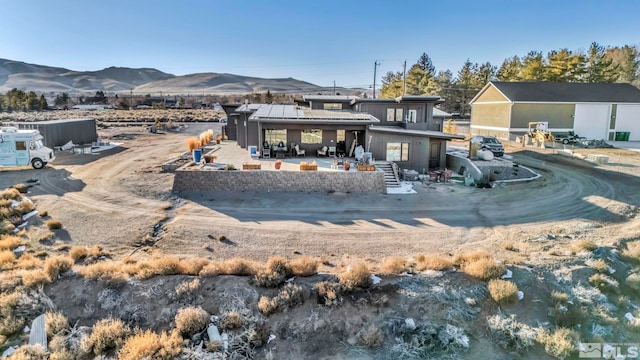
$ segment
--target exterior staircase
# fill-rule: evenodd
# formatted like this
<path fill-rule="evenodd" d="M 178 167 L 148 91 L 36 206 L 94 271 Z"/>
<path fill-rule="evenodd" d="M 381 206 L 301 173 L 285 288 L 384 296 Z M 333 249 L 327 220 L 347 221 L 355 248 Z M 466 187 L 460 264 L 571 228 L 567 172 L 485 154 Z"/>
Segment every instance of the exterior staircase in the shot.
<path fill-rule="evenodd" d="M 398 170 L 398 166 L 394 162 L 382 161 L 375 161 L 376 170 L 384 171 L 384 174 L 386 186 L 388 188 L 400 187 L 400 182 Z"/>

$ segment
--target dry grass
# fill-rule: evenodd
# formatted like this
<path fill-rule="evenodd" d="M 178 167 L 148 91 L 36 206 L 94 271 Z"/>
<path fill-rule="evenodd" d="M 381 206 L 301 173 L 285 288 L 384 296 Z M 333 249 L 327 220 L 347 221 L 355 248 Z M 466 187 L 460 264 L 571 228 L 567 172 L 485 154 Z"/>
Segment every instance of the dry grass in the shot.
<path fill-rule="evenodd" d="M 17 349 L 10 358 L 12 360 L 34 360 L 47 359 L 47 353 L 41 345 L 22 345 Z"/>
<path fill-rule="evenodd" d="M 453 260 L 454 265 L 461 267 L 469 263 L 474 262 L 485 259 L 493 259 L 493 257 L 488 251 L 484 250 L 477 250 L 471 251 L 461 253 L 456 255 Z"/>
<path fill-rule="evenodd" d="M 319 264 L 319 260 L 305 255 L 292 260 L 288 263 L 294 276 L 300 276 L 304 276 L 303 277 L 315 275 L 317 271 Z"/>
<path fill-rule="evenodd" d="M 15 228 L 15 226 L 8 220 L 2 220 L 1 215 L 0 217 L 0 227 L 0 234 L 8 234 L 12 233 Z"/>
<path fill-rule="evenodd" d="M 15 263 L 16 259 L 15 254 L 10 250 L 3 250 L 5 251 L 0 251 L 0 268 L 8 268 L 10 267 Z"/>
<path fill-rule="evenodd" d="M 285 274 L 277 272 L 272 270 L 266 269 L 262 269 L 257 272 L 254 276 L 253 281 L 256 286 L 267 287 L 277 287 L 283 283 L 284 283 L 287 278 Z"/>
<path fill-rule="evenodd" d="M 47 228 L 51 230 L 61 229 L 63 226 L 61 221 L 54 219 L 49 219 L 46 223 Z"/>
<path fill-rule="evenodd" d="M 48 274 L 44 271 L 40 269 L 34 269 L 32 270 L 27 270 L 22 273 L 22 283 L 25 287 L 32 288 L 51 283 L 52 280 Z"/>
<path fill-rule="evenodd" d="M 518 289 L 517 285 L 510 281 L 497 279 L 489 280 L 488 288 L 491 298 L 499 304 L 504 305 L 517 303 L 518 299 L 518 294 L 517 296 Z"/>
<path fill-rule="evenodd" d="M 508 242 L 501 244 L 501 246 L 502 249 L 507 251 L 518 252 L 519 250 L 520 249 L 516 248 L 513 242 Z"/>
<path fill-rule="evenodd" d="M 88 249 L 84 246 L 73 246 L 69 251 L 69 256 L 72 258 L 74 262 L 77 262 L 84 259 L 88 256 Z"/>
<path fill-rule="evenodd" d="M 374 326 L 369 326 L 361 331 L 358 335 L 357 344 L 361 346 L 369 348 L 373 348 L 377 347 L 382 343 L 383 337 L 382 333 L 380 329 Z"/>
<path fill-rule="evenodd" d="M 26 184 L 22 183 L 21 183 L 13 186 L 14 189 L 18 190 L 18 192 L 22 194 L 26 194 L 28 191 L 28 187 Z"/>
<path fill-rule="evenodd" d="M 575 339 L 577 338 L 577 334 L 566 328 L 559 328 L 552 332 L 545 330 L 540 331 L 536 339 L 541 345 L 543 345 L 546 352 L 551 355 L 558 358 L 563 359 L 570 356 L 575 353 L 577 349 L 575 343 Z"/>
<path fill-rule="evenodd" d="M 602 259 L 598 259 L 588 263 L 588 265 L 596 271 L 602 273 L 608 273 L 609 269 L 609 267 L 607 263 Z"/>
<path fill-rule="evenodd" d="M 286 277 L 292 276 L 292 271 L 289 266 L 288 261 L 284 257 L 278 256 L 273 256 L 275 257 L 270 257 L 267 261 L 266 265 L 266 269 L 276 273 L 279 273 Z"/>
<path fill-rule="evenodd" d="M 21 194 L 20 193 L 17 189 L 13 188 L 8 188 L 1 191 L 0 192 L 0 199 L 4 199 L 15 200 L 21 198 Z"/>
<path fill-rule="evenodd" d="M 551 298 L 553 303 L 557 305 L 564 305 L 568 303 L 570 299 L 569 295 L 566 293 L 560 292 L 555 290 L 551 292 Z"/>
<path fill-rule="evenodd" d="M 415 269 L 418 271 L 431 270 L 442 271 L 447 270 L 452 268 L 454 264 L 451 260 L 445 257 L 433 254 L 428 254 L 424 255 L 420 255 L 416 257 L 416 264 Z"/>
<path fill-rule="evenodd" d="M 148 279 L 157 276 L 172 275 L 185 274 L 185 269 L 180 259 L 169 256 L 159 256 L 147 261 L 138 263 L 132 268 L 133 274 L 140 279 Z"/>
<path fill-rule="evenodd" d="M 362 263 L 357 264 L 349 267 L 338 276 L 341 284 L 343 284 L 346 290 L 351 290 L 357 287 L 363 288 L 367 288 L 371 286 L 372 282 L 371 277 L 371 273 L 366 264 Z"/>
<path fill-rule="evenodd" d="M 45 326 L 47 337 L 50 339 L 68 329 L 69 327 L 68 319 L 60 312 L 52 312 L 50 311 L 45 313 Z"/>
<path fill-rule="evenodd" d="M 70 270 L 73 266 L 74 262 L 72 258 L 66 255 L 60 255 L 52 257 L 46 259 L 44 265 L 44 271 L 50 278 L 53 281 L 58 278 L 59 275 L 64 273 Z"/>
<path fill-rule="evenodd" d="M 196 333 L 201 331 L 209 324 L 209 313 L 206 311 L 199 307 L 188 307 L 179 309 L 175 317 L 176 329 L 184 336 L 190 337 Z"/>
<path fill-rule="evenodd" d="M 207 277 L 222 275 L 231 275 L 248 276 L 256 274 L 260 267 L 254 262 L 240 258 L 233 258 L 220 262 L 213 262 L 203 267 L 200 272 L 200 276 Z"/>
<path fill-rule="evenodd" d="M 24 240 L 17 236 L 13 235 L 4 235 L 0 236 L 0 250 L 13 250 L 19 246 L 24 244 L 25 242 Z"/>
<path fill-rule="evenodd" d="M 622 257 L 625 261 L 632 262 L 636 262 L 636 263 L 640 262 L 640 241 L 632 241 L 634 242 L 630 242 L 626 243 L 626 247 L 622 252 Z"/>
<path fill-rule="evenodd" d="M 382 260 L 381 265 L 381 270 L 383 274 L 400 274 L 406 271 L 408 267 L 406 261 L 399 257 L 387 257 Z"/>
<path fill-rule="evenodd" d="M 190 281 L 186 281 L 181 283 L 176 286 L 175 291 L 178 297 L 182 297 L 182 296 L 190 294 L 196 291 L 200 286 L 200 280 L 197 278 Z"/>
<path fill-rule="evenodd" d="M 340 283 L 325 281 L 316 284 L 315 287 L 317 294 L 319 302 L 327 306 L 333 306 L 338 305 L 341 300 L 342 291 L 342 286 Z"/>
<path fill-rule="evenodd" d="M 122 271 L 122 264 L 114 261 L 103 261 L 79 268 L 80 275 L 88 279 L 100 281 L 110 287 L 118 287 L 124 285 L 128 280 L 128 275 Z"/>
<path fill-rule="evenodd" d="M 37 238 L 36 239 L 37 242 L 42 243 L 46 243 L 50 242 L 54 239 L 55 235 L 54 233 L 50 231 L 46 231 L 46 232 L 39 234 Z"/>
<path fill-rule="evenodd" d="M 468 262 L 464 262 L 461 267 L 462 271 L 471 276 L 477 279 L 486 281 L 492 279 L 498 278 L 500 276 L 504 273 L 506 269 L 504 265 L 496 263 L 496 261 L 491 257 L 488 258 L 484 257 L 473 261 Z"/>
<path fill-rule="evenodd" d="M 119 319 L 107 318 L 100 320 L 93 325 L 91 333 L 88 337 L 83 338 L 81 348 L 83 353 L 89 354 L 92 353 L 96 355 L 106 354 L 109 351 L 123 344 L 125 340 L 130 333 L 130 329 Z"/>
<path fill-rule="evenodd" d="M 282 310 L 302 304 L 307 296 L 306 291 L 301 286 L 289 283 L 287 283 L 274 298 L 270 299 L 264 296 L 261 297 L 258 303 L 258 310 L 265 315 L 269 315 L 272 314 L 278 310 Z"/>
<path fill-rule="evenodd" d="M 617 293 L 619 292 L 619 286 L 618 281 L 606 275 L 599 273 L 597 273 L 588 278 L 590 284 L 604 292 Z"/>
<path fill-rule="evenodd" d="M 18 215 L 24 215 L 29 213 L 34 210 L 35 210 L 35 206 L 32 202 L 27 200 L 22 200 L 14 209 L 15 213 Z"/>
<path fill-rule="evenodd" d="M 573 254 L 577 254 L 583 252 L 591 252 L 597 248 L 597 246 L 594 241 L 585 239 L 581 239 L 572 243 L 570 248 L 572 253 Z"/>
<path fill-rule="evenodd" d="M 234 310 L 227 313 L 223 315 L 221 322 L 221 328 L 225 330 L 230 330 L 237 329 L 243 326 L 245 322 L 243 315 L 239 312 Z"/>
<path fill-rule="evenodd" d="M 137 360 L 142 359 L 169 360 L 177 358 L 182 349 L 182 339 L 177 331 L 173 331 L 169 333 L 163 332 L 159 335 L 149 330 L 139 330 L 136 334 L 126 339 L 118 355 L 118 360 Z"/>
<path fill-rule="evenodd" d="M 197 276 L 205 266 L 206 267 L 210 262 L 208 259 L 203 258 L 188 258 L 183 261 L 183 270 L 185 275 L 190 275 Z"/>
<path fill-rule="evenodd" d="M 638 294 L 640 294 L 640 274 L 636 273 L 632 273 L 634 274 L 631 274 L 626 278 L 624 284 L 628 287 L 633 291 Z"/>

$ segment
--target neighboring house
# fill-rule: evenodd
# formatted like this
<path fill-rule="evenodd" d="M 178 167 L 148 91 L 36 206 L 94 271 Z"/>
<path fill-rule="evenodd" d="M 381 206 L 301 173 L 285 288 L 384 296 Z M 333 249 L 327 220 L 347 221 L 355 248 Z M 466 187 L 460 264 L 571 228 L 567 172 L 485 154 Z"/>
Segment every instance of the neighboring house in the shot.
<path fill-rule="evenodd" d="M 151 108 L 155 106 L 161 106 L 165 108 L 174 108 L 178 107 L 177 104 L 177 100 L 173 99 L 158 98 L 154 98 L 148 97 L 150 98 L 145 98 L 142 102 L 138 107 L 141 108 Z"/>
<path fill-rule="evenodd" d="M 438 117 L 434 117 L 434 106 L 444 101 L 438 96 L 405 96 L 394 99 L 367 99 L 343 96 L 306 96 L 296 105 L 245 104 L 233 109 L 224 106 L 230 121 L 235 126 L 237 143 L 244 148 L 252 145 L 260 147 L 265 140 L 271 144 L 282 142 L 290 146 L 294 142 L 309 155 L 314 156 L 317 150 L 324 146 L 336 147 L 337 153 L 343 153 L 347 156 L 353 156 L 352 149 L 361 144 L 366 152 L 371 152 L 374 159 L 392 161 L 402 168 L 412 169 L 422 173 L 430 169 L 444 168 L 446 161 L 446 140 L 463 139 L 463 136 L 442 133 L 442 121 L 448 114 L 440 112 Z"/>
<path fill-rule="evenodd" d="M 577 135 L 591 139 L 615 140 L 615 132 L 630 132 L 629 140 L 640 140 L 640 90 L 629 84 L 619 83 L 565 83 L 543 82 L 489 82 L 471 101 L 471 133 L 475 135 L 492 135 L 506 139 L 512 139 L 527 132 L 528 122 L 548 122 L 551 133 L 566 133 L 573 130 Z"/>

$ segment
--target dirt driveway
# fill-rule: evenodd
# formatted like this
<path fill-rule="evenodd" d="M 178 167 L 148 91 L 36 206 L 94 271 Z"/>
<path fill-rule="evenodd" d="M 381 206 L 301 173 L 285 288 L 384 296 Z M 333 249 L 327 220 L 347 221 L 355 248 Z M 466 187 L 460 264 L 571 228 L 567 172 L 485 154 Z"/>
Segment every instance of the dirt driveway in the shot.
<path fill-rule="evenodd" d="M 100 244 L 112 249 L 118 256 L 133 253 L 142 241 L 148 241 L 161 251 L 176 255 L 205 255 L 215 259 L 236 256 L 264 260 L 274 254 L 289 256 L 295 252 L 347 261 L 352 258 L 375 260 L 392 255 L 406 256 L 428 252 L 451 252 L 459 248 L 494 247 L 498 242 L 536 236 L 560 229 L 589 229 L 613 240 L 637 231 L 637 225 L 628 221 L 636 213 L 640 200 L 637 194 L 640 182 L 637 176 L 616 171 L 614 167 L 600 169 L 582 161 L 530 151 L 514 153 L 515 161 L 535 169 L 544 176 L 533 182 L 501 186 L 491 189 L 476 189 L 454 184 L 417 184 L 415 195 L 292 193 L 196 193 L 175 195 L 170 192 L 173 174 L 161 172 L 160 164 L 184 152 L 187 137 L 219 124 L 191 124 L 185 132 L 162 135 L 148 134 L 125 128 L 106 130 L 101 136 L 106 137 L 126 132 L 134 136 L 134 140 L 124 140 L 121 148 L 98 155 L 59 154 L 56 163 L 41 171 L 26 169 L 0 171 L 0 187 L 35 179 L 40 182 L 30 190 L 40 209 L 46 210 L 65 225 L 71 242 L 79 244 Z M 224 244 L 211 239 L 223 234 L 230 240 Z M 202 250 L 205 244 L 212 245 L 209 252 Z M 619 163 L 627 161 L 620 154 Z"/>

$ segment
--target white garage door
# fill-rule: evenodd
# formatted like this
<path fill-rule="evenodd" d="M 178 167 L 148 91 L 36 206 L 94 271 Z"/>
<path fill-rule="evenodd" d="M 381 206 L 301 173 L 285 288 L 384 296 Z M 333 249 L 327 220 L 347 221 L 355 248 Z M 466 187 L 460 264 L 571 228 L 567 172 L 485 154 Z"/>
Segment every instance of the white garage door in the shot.
<path fill-rule="evenodd" d="M 588 139 L 608 139 L 608 131 L 610 119 L 610 105 L 592 104 L 576 104 L 574 122 L 574 132 L 581 137 L 585 137 Z"/>
<path fill-rule="evenodd" d="M 640 105 L 618 105 L 616 115 L 616 131 L 626 132 L 630 132 L 629 140 L 640 141 Z"/>

